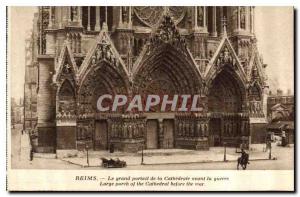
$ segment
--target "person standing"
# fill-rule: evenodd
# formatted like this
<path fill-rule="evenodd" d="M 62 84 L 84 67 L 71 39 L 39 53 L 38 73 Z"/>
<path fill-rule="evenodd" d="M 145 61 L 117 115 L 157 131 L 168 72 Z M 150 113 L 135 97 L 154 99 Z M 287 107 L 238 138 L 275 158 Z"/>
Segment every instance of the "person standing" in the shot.
<path fill-rule="evenodd" d="M 284 148 L 286 145 L 286 133 L 283 129 L 282 132 L 282 142 L 281 144 Z"/>

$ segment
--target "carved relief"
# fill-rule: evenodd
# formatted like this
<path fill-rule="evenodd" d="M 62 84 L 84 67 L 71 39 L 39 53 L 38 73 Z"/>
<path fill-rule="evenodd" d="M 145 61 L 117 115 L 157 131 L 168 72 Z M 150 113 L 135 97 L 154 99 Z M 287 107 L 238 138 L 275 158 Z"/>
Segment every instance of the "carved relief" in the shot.
<path fill-rule="evenodd" d="M 234 57 L 230 52 L 227 46 L 224 46 L 223 50 L 220 52 L 219 56 L 216 61 L 215 65 L 219 67 L 225 65 L 225 64 L 232 65 L 235 67 L 236 67 L 236 61 Z"/>
<path fill-rule="evenodd" d="M 117 59 L 113 54 L 111 47 L 111 45 L 103 40 L 100 44 L 98 44 L 95 52 L 93 56 L 92 55 L 91 66 L 94 66 L 98 64 L 101 60 L 105 60 L 109 62 L 112 66 L 118 67 L 119 63 Z"/>

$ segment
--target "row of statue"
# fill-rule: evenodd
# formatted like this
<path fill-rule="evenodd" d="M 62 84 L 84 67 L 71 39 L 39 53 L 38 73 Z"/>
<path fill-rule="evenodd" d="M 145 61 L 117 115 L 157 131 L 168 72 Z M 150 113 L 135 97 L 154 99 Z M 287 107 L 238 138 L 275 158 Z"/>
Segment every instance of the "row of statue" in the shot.
<path fill-rule="evenodd" d="M 134 122 L 113 122 L 111 126 L 111 137 L 114 138 L 130 138 L 128 139 L 135 138 L 141 138 L 144 136 L 145 124 L 143 121 L 138 121 Z"/>
<path fill-rule="evenodd" d="M 207 136 L 209 135 L 208 124 L 206 123 L 195 122 L 187 121 L 179 121 L 177 125 L 177 135 L 181 137 L 202 137 Z"/>
<path fill-rule="evenodd" d="M 238 122 L 230 121 L 229 122 L 225 122 L 224 125 L 223 132 L 223 136 L 231 137 L 236 136 L 243 135 L 247 135 L 249 132 L 249 122 L 247 121 L 241 121 L 241 123 L 239 124 L 236 123 Z"/>

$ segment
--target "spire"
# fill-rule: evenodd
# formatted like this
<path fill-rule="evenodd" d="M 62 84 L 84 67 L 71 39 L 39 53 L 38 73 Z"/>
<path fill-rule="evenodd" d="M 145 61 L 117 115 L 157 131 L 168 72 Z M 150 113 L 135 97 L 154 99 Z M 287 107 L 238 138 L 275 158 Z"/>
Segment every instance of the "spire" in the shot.
<path fill-rule="evenodd" d="M 226 22 L 227 22 L 225 15 L 222 20 L 223 32 L 223 37 L 227 37 L 227 32 L 226 28 L 227 24 Z"/>

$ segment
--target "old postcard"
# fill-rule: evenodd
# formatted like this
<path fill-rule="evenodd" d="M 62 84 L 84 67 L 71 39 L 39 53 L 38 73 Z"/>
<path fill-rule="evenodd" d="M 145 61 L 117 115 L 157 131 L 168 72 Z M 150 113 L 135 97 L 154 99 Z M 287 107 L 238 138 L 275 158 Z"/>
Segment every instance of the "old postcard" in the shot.
<path fill-rule="evenodd" d="M 226 6 L 196 6 L 63 6 L 7 7 L 7 47 L 8 97 L 7 163 L 8 191 L 294 191 L 294 119 L 295 115 L 294 98 L 294 7 Z"/>

